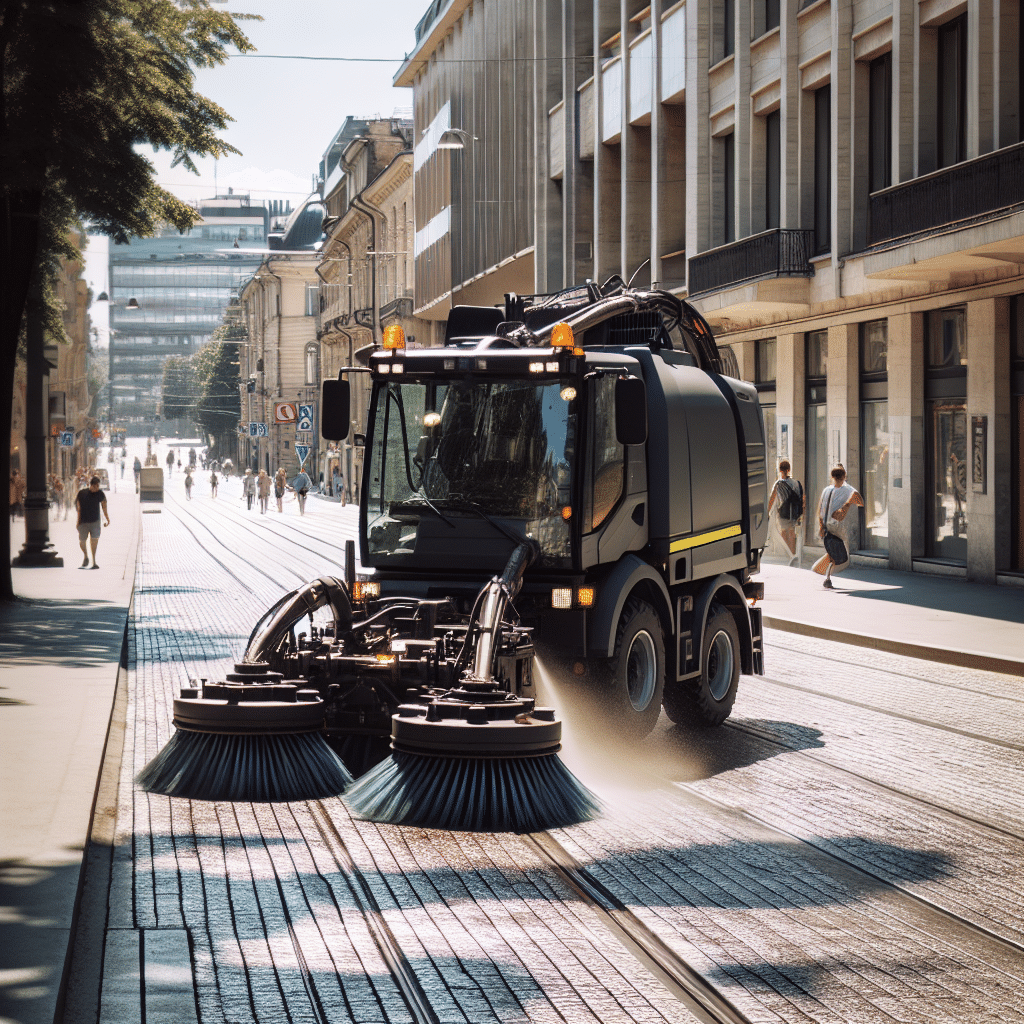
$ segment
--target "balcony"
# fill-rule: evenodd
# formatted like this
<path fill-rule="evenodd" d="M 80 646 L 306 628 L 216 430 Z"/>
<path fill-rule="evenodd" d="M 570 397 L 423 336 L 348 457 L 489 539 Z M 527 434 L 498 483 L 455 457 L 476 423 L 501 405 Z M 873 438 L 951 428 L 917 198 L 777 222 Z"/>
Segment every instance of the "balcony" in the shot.
<path fill-rule="evenodd" d="M 701 293 L 717 291 L 760 280 L 772 278 L 812 278 L 815 272 L 809 261 L 813 244 L 813 231 L 800 229 L 771 229 L 760 233 L 697 255 L 689 261 L 688 289 L 691 297 Z"/>
<path fill-rule="evenodd" d="M 872 246 L 958 224 L 987 218 L 999 212 L 1024 203 L 1024 142 L 888 188 L 872 194 L 869 200 L 869 242 Z"/>

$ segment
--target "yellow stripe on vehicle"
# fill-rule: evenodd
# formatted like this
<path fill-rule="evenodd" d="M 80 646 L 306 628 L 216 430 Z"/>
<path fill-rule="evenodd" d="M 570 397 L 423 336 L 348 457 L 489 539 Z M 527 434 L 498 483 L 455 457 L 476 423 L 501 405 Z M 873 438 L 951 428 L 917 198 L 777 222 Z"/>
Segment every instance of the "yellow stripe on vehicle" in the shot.
<path fill-rule="evenodd" d="M 674 553 L 728 538 L 740 535 L 742 531 L 740 525 L 735 525 L 670 542 L 670 553 Z"/>

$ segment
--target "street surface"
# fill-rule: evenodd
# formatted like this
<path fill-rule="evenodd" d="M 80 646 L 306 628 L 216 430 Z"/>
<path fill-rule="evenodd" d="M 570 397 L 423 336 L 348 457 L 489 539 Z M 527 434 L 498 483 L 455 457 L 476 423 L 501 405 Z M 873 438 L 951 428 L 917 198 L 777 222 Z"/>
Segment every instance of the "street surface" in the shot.
<path fill-rule="evenodd" d="M 712 733 L 673 728 L 664 716 L 650 739 L 633 749 L 564 715 L 565 762 L 607 805 L 598 821 L 541 835 L 472 835 L 374 825 L 352 819 L 340 799 L 277 805 L 207 804 L 141 793 L 131 779 L 171 736 L 171 698 L 189 676 L 220 677 L 240 654 L 255 622 L 281 594 L 320 574 L 341 574 L 345 542 L 357 535 L 357 510 L 311 496 L 302 518 L 292 497 L 283 513 L 247 511 L 237 478 L 222 483 L 216 500 L 201 470 L 190 502 L 175 470 L 159 513 L 144 514 L 123 701 L 124 737 L 109 874 L 102 876 L 107 919 L 90 921 L 94 962 L 77 952 L 66 1019 L 110 1022 L 170 1020 L 279 1022 L 534 1021 L 971 1022 L 1024 1020 L 1024 680 L 768 630 L 764 678 L 744 677 L 731 721 Z M 94 966 L 101 990 L 85 979 Z"/>

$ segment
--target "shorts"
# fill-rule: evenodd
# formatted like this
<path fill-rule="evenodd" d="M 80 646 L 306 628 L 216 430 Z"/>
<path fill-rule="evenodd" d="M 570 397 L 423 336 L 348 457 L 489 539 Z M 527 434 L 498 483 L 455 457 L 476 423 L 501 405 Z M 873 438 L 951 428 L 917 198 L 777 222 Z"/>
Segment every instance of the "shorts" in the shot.
<path fill-rule="evenodd" d="M 99 539 L 101 532 L 101 520 L 97 520 L 89 523 L 80 523 L 78 526 L 79 537 L 80 541 L 84 541 L 88 537 Z"/>

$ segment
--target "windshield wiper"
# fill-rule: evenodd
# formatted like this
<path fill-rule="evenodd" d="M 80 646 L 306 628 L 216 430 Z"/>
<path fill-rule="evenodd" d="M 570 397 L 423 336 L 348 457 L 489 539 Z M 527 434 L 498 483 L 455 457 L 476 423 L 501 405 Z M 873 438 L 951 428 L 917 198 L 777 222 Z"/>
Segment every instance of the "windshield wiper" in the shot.
<path fill-rule="evenodd" d="M 453 510 L 462 511 L 464 510 L 474 512 L 502 533 L 516 545 L 526 542 L 526 538 L 505 527 L 501 522 L 488 513 L 475 501 L 468 499 L 458 499 L 458 503 Z"/>
<path fill-rule="evenodd" d="M 453 529 L 457 529 L 456 524 L 444 514 L 422 490 L 418 490 L 408 498 L 401 502 L 392 504 L 392 509 L 404 510 L 406 506 L 422 501 L 426 505 L 440 518 Z"/>

